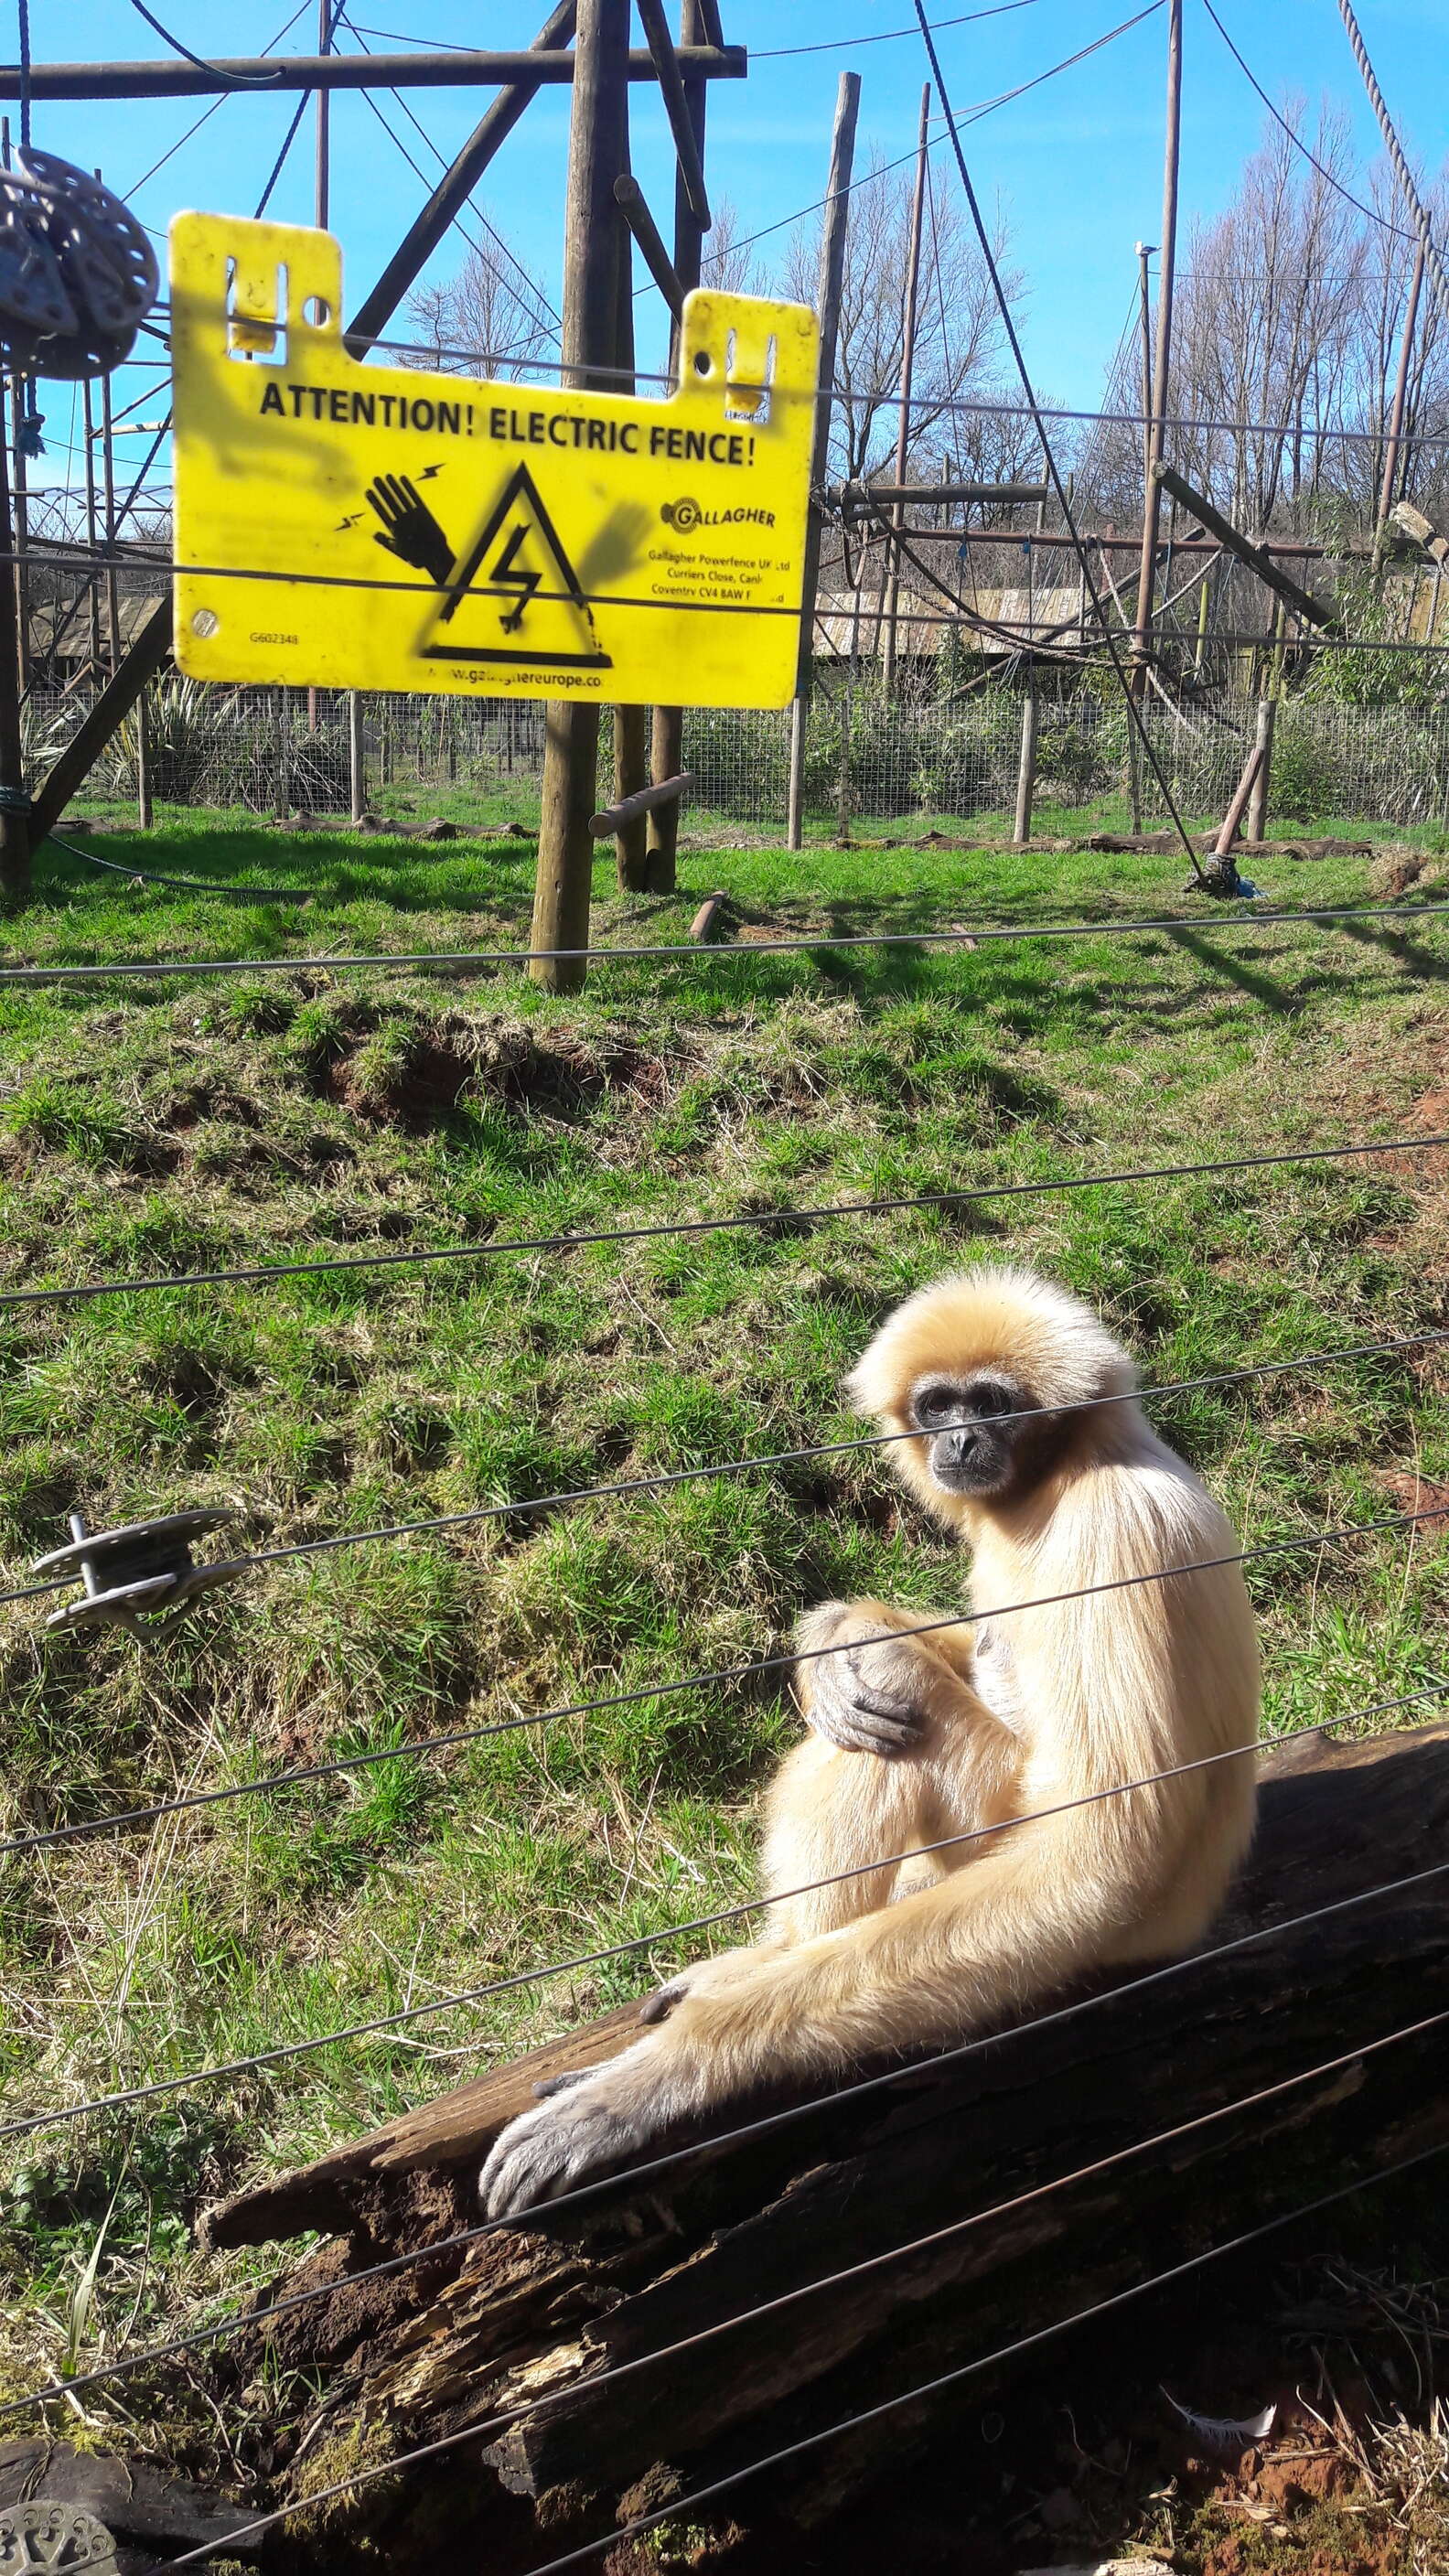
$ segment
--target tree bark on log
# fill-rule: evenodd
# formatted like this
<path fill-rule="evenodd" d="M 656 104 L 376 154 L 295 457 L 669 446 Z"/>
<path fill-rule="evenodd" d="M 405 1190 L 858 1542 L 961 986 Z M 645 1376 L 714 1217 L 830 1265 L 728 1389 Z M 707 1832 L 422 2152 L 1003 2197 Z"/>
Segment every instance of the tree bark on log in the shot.
<path fill-rule="evenodd" d="M 1449 2139 L 1442 2025 L 1375 2050 L 1370 2044 L 1449 2007 L 1449 1874 L 1344 1905 L 1444 1858 L 1449 1817 L 1449 1724 L 1344 1745 L 1311 1736 L 1264 1759 L 1260 1831 L 1252 1860 L 1207 1949 L 1250 1931 L 1261 1939 L 1120 1993 L 1120 1978 L 1073 1991 L 1090 2008 L 1028 2023 L 950 2061 L 904 2065 L 889 2083 L 742 2137 L 722 2137 L 642 2183 L 621 2175 L 589 2202 L 440 2251 L 378 2281 L 352 2276 L 477 2224 L 476 2175 L 486 2146 L 544 2075 L 607 2058 L 635 2034 L 633 2006 L 212 2211 L 204 2235 L 217 2248 L 330 2230 L 335 2239 L 279 2281 L 218 2372 L 302 2372 L 290 2425 L 272 2454 L 271 2502 L 298 2504 L 335 2479 L 476 2423 L 480 2438 L 356 2488 L 349 2500 L 290 2522 L 284 2563 L 344 2571 L 381 2547 L 414 2570 L 486 2564 L 491 2574 L 549 2558 L 848 2416 L 1028 2335 L 1321 2195 Z M 733 2491 L 719 2510 L 736 2529 L 756 2514 L 812 2526 L 951 2418 L 963 2395 L 977 2408 L 1013 2374 L 999 2363 L 936 2397 L 902 2406 Z M 941 2230 L 938 2241 L 751 2320 L 756 2306 Z M 1219 2110 L 1206 2126 L 1090 2175 L 1081 2168 Z M 1346 2056 L 1349 2061 L 1239 2111 L 1243 2098 Z M 326 2284 L 326 2296 L 269 2320 L 269 2301 Z M 730 2129 L 780 2102 L 734 2109 Z"/>

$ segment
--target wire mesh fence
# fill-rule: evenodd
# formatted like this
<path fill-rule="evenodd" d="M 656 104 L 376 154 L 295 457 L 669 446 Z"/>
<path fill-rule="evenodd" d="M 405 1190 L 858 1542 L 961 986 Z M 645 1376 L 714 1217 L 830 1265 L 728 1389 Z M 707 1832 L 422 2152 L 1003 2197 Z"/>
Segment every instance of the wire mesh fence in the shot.
<path fill-rule="evenodd" d="M 807 821 L 846 831 L 853 822 L 976 821 L 1012 814 L 1023 720 L 1020 680 L 954 681 L 951 671 L 902 670 L 888 693 L 877 666 L 837 664 L 819 672 L 804 728 L 803 808 Z M 276 813 L 347 813 L 350 797 L 348 704 L 342 692 L 280 688 L 216 690 L 170 675 L 151 692 L 147 714 L 151 794 L 165 804 Z M 1327 819 L 1399 828 L 1449 822 L 1449 705 L 1362 705 L 1291 694 L 1278 700 L 1270 810 L 1288 826 Z M 526 822 L 537 818 L 547 717 L 541 703 L 373 693 L 362 700 L 365 796 L 385 809 L 392 791 L 465 791 Z M 694 778 L 692 808 L 771 835 L 784 833 L 792 724 L 789 710 L 692 709 L 684 717 L 684 762 Z M 1131 797 L 1131 723 L 1102 674 L 1042 677 L 1036 773 L 1038 805 L 1069 811 Z M 1254 737 L 1257 692 L 1242 685 L 1211 689 L 1181 706 L 1151 695 L 1141 708 L 1148 737 L 1177 805 L 1192 817 L 1215 818 L 1227 805 Z M 33 693 L 26 706 L 26 763 L 34 783 L 81 719 L 85 700 Z M 126 797 L 136 793 L 138 730 L 134 716 L 124 723 L 92 779 L 92 794 Z M 1162 800 L 1145 761 L 1141 785 L 1148 820 Z M 613 732 L 605 710 L 600 775 L 608 778 Z"/>

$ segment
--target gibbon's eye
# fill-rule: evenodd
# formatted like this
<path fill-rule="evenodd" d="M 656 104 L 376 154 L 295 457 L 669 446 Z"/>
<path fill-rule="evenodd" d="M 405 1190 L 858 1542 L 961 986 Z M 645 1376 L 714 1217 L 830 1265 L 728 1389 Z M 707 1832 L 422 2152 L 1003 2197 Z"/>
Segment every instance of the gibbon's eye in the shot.
<path fill-rule="evenodd" d="M 1017 1391 L 999 1381 L 983 1380 L 973 1383 L 963 1391 L 962 1399 L 965 1410 L 975 1419 L 994 1419 L 1020 1409 L 1021 1399 Z"/>
<path fill-rule="evenodd" d="M 914 1421 L 921 1428 L 935 1430 L 943 1425 L 965 1420 L 972 1410 L 965 1388 L 946 1381 L 927 1381 L 912 1391 L 911 1410 Z"/>

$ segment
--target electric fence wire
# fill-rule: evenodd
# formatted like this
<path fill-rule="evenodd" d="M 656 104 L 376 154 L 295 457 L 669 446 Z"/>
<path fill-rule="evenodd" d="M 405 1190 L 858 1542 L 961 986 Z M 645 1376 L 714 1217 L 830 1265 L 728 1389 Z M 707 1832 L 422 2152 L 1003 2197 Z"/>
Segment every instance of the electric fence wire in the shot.
<path fill-rule="evenodd" d="M 1358 2177 L 1333 2191 L 1297 2206 L 1007 2344 L 760 2457 L 642 2517 L 632 2520 L 529 2572 L 529 2576 L 554 2576 L 666 2521 L 674 2521 L 766 2469 L 775 2468 L 828 2441 L 1042 2345 L 1068 2329 L 1093 2320 L 1302 2219 L 1425 2165 L 1447 2150 L 1444 2141 Z M 395 2475 L 492 2430 L 491 2424 L 465 2427 L 366 2468 L 233 2531 L 227 2539 L 210 2542 L 142 2571 L 142 2576 L 169 2576 L 169 2570 L 204 2561 L 229 2545 L 305 2510 L 336 2500 L 381 2477 Z"/>
<path fill-rule="evenodd" d="M 178 57 L 222 82 L 226 90 L 269 88 L 280 75 L 245 75 L 223 71 L 218 64 L 196 54 L 179 38 L 170 31 L 142 0 L 129 0 L 133 9 Z"/>
<path fill-rule="evenodd" d="M 1123 2147 L 929 2233 L 802 2284 L 663 2347 L 590 2376 L 590 2398 L 603 2386 L 663 2363 L 731 2331 L 952 2240 L 976 2227 L 990 2224 L 1199 2131 L 1424 2033 L 1449 2019 L 1445 2010 L 1362 2043 L 1338 2056 Z M 236 2331 L 270 2329 L 280 2318 L 331 2296 L 341 2283 L 328 2280 L 270 2301 L 266 2307 L 213 2321 L 182 2336 L 45 2385 L 0 2404 L 0 2422 L 43 2404 L 72 2398 L 210 2346 Z M 529 2222 L 525 2219 L 490 2220 L 342 2276 L 350 2292 L 363 2283 L 389 2277 Z M 609 2176 L 550 2202 L 550 2211 L 600 2191 L 621 2177 Z M 473 2431 L 493 2430 L 532 2411 L 536 2401 L 526 2400 Z M 704 2142 L 714 2146 L 749 2137 L 760 2123 Z M 929 2074 L 936 2061 L 928 2060 L 900 2073 Z M 652 2166 L 624 2174 L 624 2182 L 645 2178 Z M 850 2098 L 847 2091 L 820 2098 L 831 2104 Z"/>
<path fill-rule="evenodd" d="M 129 1829 L 255 1795 L 280 1793 L 316 1780 L 399 1761 L 706 1688 L 756 1684 L 763 1674 L 792 1671 L 800 1664 L 851 1651 L 856 1641 L 848 1639 L 639 1685 L 615 1693 L 331 1758 L 327 1761 L 199 1791 L 189 1791 L 111 1816 L 40 1829 L 0 1842 L 0 1860 L 29 1850 L 87 1839 L 99 1833 Z M 1062 1592 L 981 1610 L 960 1609 L 892 1631 L 898 1637 L 913 1637 L 985 1624 L 989 1620 L 1217 1570 L 1411 1528 L 1446 1517 L 1441 1505 L 1259 1543 L 1215 1557 L 1150 1569 Z M 340 1545 L 405 1535 L 418 1525 L 401 1525 L 395 1530 L 353 1533 L 276 1550 L 253 1562 L 279 1562 L 333 1550 Z"/>
<path fill-rule="evenodd" d="M 847 1884 L 916 1857 L 964 1847 L 1233 1760 L 1253 1759 L 1264 1747 L 1255 1742 L 1202 1757 L 1129 1782 L 1121 1782 L 1047 1808 L 911 1846 L 909 1852 L 883 1853 L 818 1879 L 750 1899 L 583 1954 L 516 1972 L 508 1977 L 467 1988 L 237 2059 L 128 2087 L 49 2110 L 25 2113 L 0 2127 L 0 2142 L 67 2127 L 82 2119 L 129 2109 L 216 2082 L 295 2062 L 334 2047 L 390 2034 L 424 2020 L 531 1988 L 550 1979 L 657 1948 L 693 1933 L 708 1930 L 828 1887 Z M 1449 1681 L 1440 1680 L 1410 1693 L 1300 1725 L 1272 1739 L 1268 1749 L 1341 1726 L 1360 1723 L 1449 1693 Z M 1368 1891 L 1373 1897 L 1416 1886 L 1449 1870 L 1448 1861 Z M 1270 1927 L 1276 1931 L 1294 1927 L 1296 1919 Z M 1369 1901 L 1362 1895 L 1342 1902 L 1352 1904 Z"/>
<path fill-rule="evenodd" d="M 1068 2329 L 1113 2312 L 1146 2293 L 1194 2273 L 1213 2260 L 1240 2251 L 1280 2229 L 1417 2168 L 1449 2150 L 1447 2141 L 1397 2161 L 1270 2219 L 1046 2326 L 794 2441 L 528 2571 L 528 2576 L 557 2576 L 665 2523 L 680 2520 L 756 2475 L 779 2467 L 828 2442 L 1042 2345 Z M 466 2435 L 458 2432 L 339 2483 L 337 2493 L 456 2446 Z M 211 2558 L 227 2543 L 214 2541 L 143 2571 L 143 2576 L 169 2576 L 169 2570 Z M 330 2500 L 328 2490 L 306 2497 L 307 2507 Z"/>
<path fill-rule="evenodd" d="M 568 1251 L 761 1227 L 793 1229 L 833 1220 L 957 1207 L 988 1199 L 1042 1196 L 1153 1181 L 1215 1176 L 1245 1169 L 1295 1166 L 1380 1153 L 1425 1151 L 1449 1143 L 1449 1133 L 1305 1149 L 1168 1166 L 1150 1166 L 1050 1179 L 980 1184 L 958 1190 L 825 1203 L 803 1208 L 767 1207 L 717 1217 L 668 1220 L 617 1228 L 566 1230 L 528 1237 L 494 1236 L 466 1244 L 358 1252 L 218 1270 L 140 1275 L 132 1278 L 0 1291 L 0 1310 L 82 1302 L 95 1298 L 269 1282 L 283 1278 L 345 1274 L 365 1269 L 411 1268 L 545 1251 Z M 1240 1374 L 1257 1375 L 1272 1367 L 1315 1364 L 1322 1354 L 1302 1362 L 1276 1363 L 1184 1384 L 1233 1383 Z M 1364 1351 L 1412 1347 L 1439 1337 L 1430 1332 L 1362 1347 Z M 729 1470 L 824 1453 L 799 1449 L 776 1458 L 733 1461 Z M 511 1502 L 498 1508 L 510 1511 L 528 1506 Z M 1155 1392 L 1169 1394 L 1179 1390 L 1169 1384 Z M 591 1492 L 631 1490 L 623 1485 Z"/>
<path fill-rule="evenodd" d="M 697 964 L 741 963 L 763 956 L 859 950 L 962 946 L 1153 934 L 1293 927 L 1303 924 L 1353 919 L 1381 920 L 1397 934 L 1416 923 L 1449 914 L 1449 903 L 1376 904 L 1265 910 L 1255 901 L 1250 910 L 1133 919 L 1036 924 L 985 925 L 889 933 L 818 933 L 736 943 L 612 943 L 604 947 L 279 954 L 263 957 L 192 959 L 153 958 L 42 965 L 33 963 L 0 967 L 0 986 L 263 973 L 319 974 L 358 971 L 519 966 L 561 960 L 606 964 L 688 959 Z M 1320 1149 L 1325 1152 L 1398 1150 L 1397 1144 Z M 1400 1140 L 1405 1149 L 1434 1139 Z M 1245 1157 L 1244 1166 L 1276 1158 Z"/>
<path fill-rule="evenodd" d="M 223 106 L 228 92 L 224 92 L 214 99 L 194 122 L 141 176 L 122 192 L 129 203 Z M 264 56 L 273 52 L 307 11 L 311 0 L 301 0 L 301 4 L 267 42 L 259 49 Z"/>

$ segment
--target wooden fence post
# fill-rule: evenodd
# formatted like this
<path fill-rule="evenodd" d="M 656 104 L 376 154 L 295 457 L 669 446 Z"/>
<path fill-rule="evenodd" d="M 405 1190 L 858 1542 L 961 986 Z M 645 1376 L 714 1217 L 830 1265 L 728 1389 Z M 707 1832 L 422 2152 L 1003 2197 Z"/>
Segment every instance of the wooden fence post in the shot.
<path fill-rule="evenodd" d="M 860 75 L 844 71 L 840 76 L 821 243 L 817 295 L 820 329 L 819 373 L 803 583 L 800 654 L 792 732 L 787 814 L 787 848 L 801 849 L 804 758 L 812 668 L 816 601 L 821 543 L 820 495 L 827 481 L 833 389 L 855 133 L 859 107 Z"/>
<path fill-rule="evenodd" d="M 153 821 L 151 778 L 149 715 L 149 689 L 143 688 L 136 706 L 136 787 L 139 828 L 148 832 Z"/>
<path fill-rule="evenodd" d="M 1038 695 L 1036 675 L 1033 667 L 1028 665 L 1025 694 L 1023 698 L 1020 753 L 1013 841 L 1016 847 L 1024 846 L 1031 838 L 1038 726 Z"/>
<path fill-rule="evenodd" d="M 366 810 L 366 787 L 363 724 L 360 692 L 351 689 L 348 693 L 349 773 L 351 819 L 354 825 L 360 822 Z"/>
<path fill-rule="evenodd" d="M 1260 699 L 1257 709 L 1254 750 L 1257 764 L 1246 812 L 1245 838 L 1257 843 L 1266 837 L 1269 805 L 1271 765 L 1277 705 L 1276 697 L 1270 694 Z"/>
<path fill-rule="evenodd" d="M 623 227 L 612 189 L 623 165 L 629 42 L 629 0 L 580 0 L 577 20 L 565 229 L 561 384 L 576 389 L 609 389 L 617 344 L 617 238 Z M 559 700 L 548 704 L 538 862 L 530 943 L 534 955 L 527 971 L 532 980 L 553 992 L 580 990 L 585 980 L 585 958 L 579 953 L 588 947 L 593 850 L 587 819 L 595 807 L 600 710 L 598 702 Z"/>
<path fill-rule="evenodd" d="M 681 162 L 676 167 L 674 243 L 674 272 L 685 295 L 700 282 L 705 225 L 690 202 L 690 185 Z M 669 803 L 649 815 L 646 824 L 646 885 L 653 892 L 671 892 L 676 886 L 678 803 Z M 683 770 L 683 709 L 677 706 L 657 706 L 652 715 L 650 773 L 656 784 Z M 704 157 L 707 84 L 693 76 L 683 81 L 684 101 L 695 136 L 700 165 Z M 681 0 L 681 43 L 699 44 L 710 40 L 704 0 Z M 677 321 L 671 336 L 670 368 L 677 362 L 679 331 Z"/>

